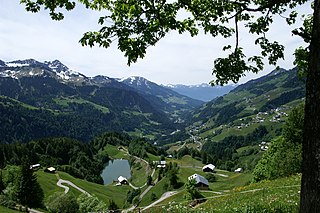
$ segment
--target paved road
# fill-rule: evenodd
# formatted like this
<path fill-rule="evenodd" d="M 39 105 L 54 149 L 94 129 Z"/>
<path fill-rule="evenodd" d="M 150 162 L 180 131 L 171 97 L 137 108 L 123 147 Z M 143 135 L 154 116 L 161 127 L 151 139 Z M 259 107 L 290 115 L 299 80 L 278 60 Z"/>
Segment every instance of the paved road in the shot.
<path fill-rule="evenodd" d="M 133 185 L 129 182 L 128 182 L 130 187 L 131 187 L 136 190 L 140 188 L 142 187 L 138 187 L 137 187 Z M 141 186 L 143 187 L 145 186 Z"/>
<path fill-rule="evenodd" d="M 214 174 L 222 177 L 229 177 L 229 176 L 224 174 L 218 173 L 216 173 Z"/>
<path fill-rule="evenodd" d="M 157 184 L 158 180 L 158 178 L 154 181 L 154 185 L 152 185 L 148 186 L 146 190 L 139 196 L 140 201 L 145 195 L 153 186 Z"/>
<path fill-rule="evenodd" d="M 152 207 L 166 199 L 178 193 L 177 191 L 170 191 L 172 192 L 167 192 L 162 195 L 161 198 L 156 201 L 148 206 L 142 209 L 142 211 L 144 211 Z"/>
<path fill-rule="evenodd" d="M 67 184 L 71 186 L 81 192 L 89 196 L 90 197 L 92 196 L 87 192 L 81 188 L 77 186 L 73 183 L 70 181 L 65 180 L 61 179 L 59 179 L 57 183 L 57 187 L 58 186 L 65 189 L 65 191 L 63 192 L 68 193 L 69 189 L 69 187 L 61 184 Z"/>
<path fill-rule="evenodd" d="M 33 209 L 28 208 L 29 213 L 43 213 L 43 212 Z"/>

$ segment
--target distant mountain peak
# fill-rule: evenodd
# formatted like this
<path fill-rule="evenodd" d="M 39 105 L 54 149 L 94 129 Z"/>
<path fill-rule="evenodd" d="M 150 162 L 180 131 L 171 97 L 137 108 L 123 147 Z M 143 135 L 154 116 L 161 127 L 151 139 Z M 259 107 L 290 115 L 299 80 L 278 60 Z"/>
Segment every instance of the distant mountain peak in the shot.
<path fill-rule="evenodd" d="M 6 63 L 4 61 L 0 60 L 0 66 L 2 67 L 6 66 Z"/>
<path fill-rule="evenodd" d="M 171 84 L 164 86 L 166 87 L 173 90 L 174 91 L 191 98 L 203 101 L 209 101 L 219 96 L 221 96 L 227 93 L 233 89 L 237 86 L 236 84 L 223 86 L 224 87 L 218 86 L 212 87 L 210 84 L 206 83 L 200 83 L 202 84 L 193 85 Z"/>
<path fill-rule="evenodd" d="M 69 68 L 62 63 L 58 60 L 55 60 L 51 62 L 49 61 L 48 61 L 43 62 L 47 65 L 53 70 L 60 73 L 60 72 L 64 72 L 69 71 Z"/>
<path fill-rule="evenodd" d="M 87 77 L 78 72 L 74 71 L 70 69 L 65 65 L 57 59 L 53 61 L 52 62 L 48 61 L 43 62 L 53 71 L 57 74 L 57 76 L 63 80 L 68 80 L 76 78 L 77 81 L 79 81 L 84 78 L 86 78 Z"/>
<path fill-rule="evenodd" d="M 121 79 L 120 82 L 124 83 L 130 86 L 141 87 L 146 87 L 150 89 L 151 84 L 152 85 L 154 85 L 156 84 L 142 77 L 138 76 L 132 76 L 130 77 Z"/>
<path fill-rule="evenodd" d="M 40 76 L 50 76 L 61 80 L 65 82 L 70 82 L 79 83 L 84 81 L 87 77 L 77 72 L 71 70 L 66 66 L 59 61 L 59 60 L 40 62 L 33 59 L 28 59 L 24 60 L 17 60 L 9 62 L 0 61 L 0 75 L 3 77 L 9 77 L 17 79 L 21 77 Z M 29 67 L 26 69 L 21 69 L 22 67 Z"/>
<path fill-rule="evenodd" d="M 116 79 L 113 79 L 109 77 L 101 75 L 99 75 L 89 78 L 91 79 L 95 82 L 101 84 L 108 84 L 114 81 Z"/>
<path fill-rule="evenodd" d="M 276 69 L 269 73 L 267 76 L 270 76 L 277 75 L 284 72 L 288 72 L 288 70 L 281 68 L 277 69 Z"/>
<path fill-rule="evenodd" d="M 17 60 L 5 63 L 6 66 L 11 67 L 19 67 L 28 66 L 40 64 L 41 63 L 33 59 L 26 59 L 24 60 Z"/>
<path fill-rule="evenodd" d="M 122 79 L 122 81 L 128 81 L 132 82 L 132 83 L 136 81 L 144 82 L 148 82 L 150 81 L 144 78 L 145 77 L 136 76 L 132 76 L 127 78 Z"/>

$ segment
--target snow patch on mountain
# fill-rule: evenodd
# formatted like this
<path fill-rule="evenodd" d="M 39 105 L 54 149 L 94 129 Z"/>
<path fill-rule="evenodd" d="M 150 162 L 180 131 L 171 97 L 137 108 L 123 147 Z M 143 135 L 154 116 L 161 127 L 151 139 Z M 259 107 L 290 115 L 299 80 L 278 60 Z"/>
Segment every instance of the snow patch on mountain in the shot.
<path fill-rule="evenodd" d="M 29 64 L 25 64 L 15 63 L 10 62 L 5 64 L 9 67 L 18 67 L 29 66 Z"/>
<path fill-rule="evenodd" d="M 151 89 L 151 84 L 153 84 L 155 83 L 151 82 L 148 80 L 142 77 L 136 76 L 131 76 L 131 77 L 119 79 L 119 82 L 125 83 L 125 84 L 133 86 L 140 87 L 144 86 L 148 88 L 149 89 Z"/>

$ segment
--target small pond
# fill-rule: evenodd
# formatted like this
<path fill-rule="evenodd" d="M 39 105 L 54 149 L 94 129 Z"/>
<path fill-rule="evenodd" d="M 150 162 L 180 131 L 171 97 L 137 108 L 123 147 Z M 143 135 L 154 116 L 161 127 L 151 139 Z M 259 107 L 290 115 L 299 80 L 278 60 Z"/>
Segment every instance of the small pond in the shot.
<path fill-rule="evenodd" d="M 131 177 L 131 173 L 130 166 L 128 160 L 118 159 L 114 159 L 116 160 L 110 160 L 106 165 L 104 169 L 101 174 L 102 177 L 105 185 L 109 184 L 113 182 L 113 180 L 117 180 L 119 176 L 122 176 L 128 179 Z"/>

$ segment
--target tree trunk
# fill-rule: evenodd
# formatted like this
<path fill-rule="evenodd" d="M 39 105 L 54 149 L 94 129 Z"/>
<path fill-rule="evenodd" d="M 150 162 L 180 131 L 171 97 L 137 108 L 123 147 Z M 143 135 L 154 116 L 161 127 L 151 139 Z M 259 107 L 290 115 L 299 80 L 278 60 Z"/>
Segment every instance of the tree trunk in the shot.
<path fill-rule="evenodd" d="M 306 84 L 306 96 L 305 113 L 304 126 L 303 149 L 303 157 L 301 191 L 300 213 L 316 213 L 320 212 L 320 4 L 320 0 L 315 0 L 313 22 L 312 39 L 310 45 L 310 58 Z"/>

